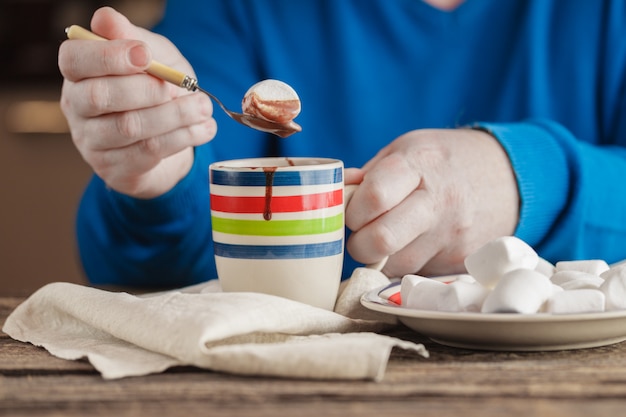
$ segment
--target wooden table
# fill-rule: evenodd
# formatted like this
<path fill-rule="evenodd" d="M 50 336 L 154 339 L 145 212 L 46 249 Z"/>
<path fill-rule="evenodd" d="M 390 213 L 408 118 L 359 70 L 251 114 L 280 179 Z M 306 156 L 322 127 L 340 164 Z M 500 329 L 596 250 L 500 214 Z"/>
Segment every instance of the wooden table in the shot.
<path fill-rule="evenodd" d="M 394 336 L 424 343 L 432 354 L 428 360 L 402 350 L 393 352 L 384 380 L 380 383 L 364 381 L 311 381 L 232 376 L 188 367 L 173 369 L 161 374 L 106 381 L 86 362 L 61 360 L 50 355 L 43 349 L 15 341 L 0 331 L 0 416 L 132 416 L 209 415 L 326 417 L 351 415 L 384 417 L 399 416 L 496 416 L 500 417 L 531 416 L 606 416 L 617 417 L 626 415 L 626 342 L 610 346 L 584 350 L 536 353 L 498 353 L 449 348 L 435 344 L 401 326 L 392 332 Z M 21 298 L 0 297 L 0 327 Z"/>

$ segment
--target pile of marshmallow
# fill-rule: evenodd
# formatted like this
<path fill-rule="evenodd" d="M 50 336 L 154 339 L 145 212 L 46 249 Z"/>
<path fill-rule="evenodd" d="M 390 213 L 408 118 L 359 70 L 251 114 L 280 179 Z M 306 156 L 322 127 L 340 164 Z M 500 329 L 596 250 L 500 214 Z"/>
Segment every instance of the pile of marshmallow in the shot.
<path fill-rule="evenodd" d="M 400 293 L 402 306 L 409 308 L 450 312 L 515 313 L 525 314 L 544 313 L 556 314 L 601 312 L 626 309 L 626 263 L 610 267 L 604 260 L 561 261 L 554 265 L 543 259 L 525 242 L 512 236 L 506 236 L 489 242 L 464 260 L 467 274 L 432 279 L 416 275 L 407 275 L 402 278 Z"/>

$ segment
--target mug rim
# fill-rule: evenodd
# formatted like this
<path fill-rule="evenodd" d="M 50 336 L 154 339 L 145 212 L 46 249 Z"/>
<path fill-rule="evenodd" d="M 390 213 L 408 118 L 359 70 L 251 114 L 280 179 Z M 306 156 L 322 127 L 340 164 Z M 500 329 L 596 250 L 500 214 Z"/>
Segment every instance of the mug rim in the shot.
<path fill-rule="evenodd" d="M 258 157 L 254 158 L 249 158 L 233 159 L 214 162 L 209 165 L 210 170 L 243 171 L 253 171 L 258 169 L 271 167 L 280 170 L 307 170 L 326 169 L 330 166 L 343 166 L 343 161 L 335 158 L 321 157 Z M 306 165 L 301 163 L 307 161 L 312 161 Z M 296 164 L 290 164 L 289 161 L 296 162 Z"/>

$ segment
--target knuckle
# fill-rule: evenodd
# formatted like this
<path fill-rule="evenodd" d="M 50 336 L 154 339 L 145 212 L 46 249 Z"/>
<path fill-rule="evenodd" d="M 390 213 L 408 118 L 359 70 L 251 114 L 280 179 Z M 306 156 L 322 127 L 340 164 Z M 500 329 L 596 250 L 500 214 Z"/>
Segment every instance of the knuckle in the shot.
<path fill-rule="evenodd" d="M 212 139 L 216 136 L 217 130 L 217 125 L 215 120 L 211 119 L 210 121 L 196 125 L 195 125 L 190 128 L 191 144 L 196 145 L 200 145 Z"/>
<path fill-rule="evenodd" d="M 66 94 L 62 94 L 59 101 L 60 108 L 64 115 L 66 115 L 70 112 L 72 107 L 71 105 L 71 101 L 67 96 Z"/>
<path fill-rule="evenodd" d="M 139 142 L 140 148 L 140 154 L 147 156 L 159 157 L 163 147 L 160 140 L 156 136 L 151 138 L 145 139 Z"/>
<path fill-rule="evenodd" d="M 176 105 L 175 115 L 181 122 L 190 124 L 196 122 L 198 122 L 201 118 L 201 114 L 200 110 L 202 107 L 202 97 L 198 94 L 186 94 L 175 99 Z"/>
<path fill-rule="evenodd" d="M 74 112 L 72 104 L 73 100 L 69 97 L 68 88 L 66 83 L 64 83 L 61 96 L 59 100 L 59 105 L 62 112 L 66 119 L 70 120 L 70 115 Z"/>
<path fill-rule="evenodd" d="M 71 128 L 71 132 L 70 130 L 72 140 L 76 147 L 81 153 L 85 153 L 88 149 L 85 137 L 85 135 L 81 133 L 75 128 Z"/>
<path fill-rule="evenodd" d="M 174 105 L 173 107 L 174 113 L 173 115 L 175 119 L 183 123 L 187 122 L 186 121 L 184 117 L 190 113 L 187 111 L 188 103 L 187 105 L 188 100 L 186 100 L 183 98 L 179 98 L 174 100 Z"/>
<path fill-rule="evenodd" d="M 382 255 L 390 255 L 394 253 L 398 250 L 397 245 L 397 241 L 395 233 L 385 224 L 380 224 L 373 228 L 372 233 L 372 246 L 375 252 Z"/>
<path fill-rule="evenodd" d="M 101 178 L 106 179 L 110 174 L 112 168 L 112 164 L 109 152 L 102 151 L 100 152 L 93 151 L 89 152 L 85 152 L 83 156 L 92 168 Z"/>
<path fill-rule="evenodd" d="M 120 51 L 116 48 L 109 48 L 103 48 L 99 55 L 101 68 L 108 74 L 115 74 L 120 72 L 120 67 L 122 63 L 120 57 Z"/>
<path fill-rule="evenodd" d="M 425 261 L 422 259 L 418 259 L 414 256 L 409 256 L 403 252 L 390 257 L 387 263 L 383 269 L 383 272 L 389 276 L 403 276 L 407 274 L 414 274 L 421 270 Z"/>
<path fill-rule="evenodd" d="M 142 120 L 140 116 L 134 111 L 128 111 L 119 114 L 116 118 L 116 128 L 120 135 L 125 138 L 131 139 L 140 138 L 143 131 Z"/>
<path fill-rule="evenodd" d="M 110 91 L 107 84 L 100 79 L 92 79 L 84 83 L 86 104 L 90 113 L 97 113 L 101 114 L 106 113 L 111 106 L 111 100 Z"/>
<path fill-rule="evenodd" d="M 218 129 L 217 122 L 212 117 L 208 122 L 204 124 L 206 131 L 206 136 L 203 138 L 201 138 L 203 143 L 207 140 L 212 140 L 217 134 Z"/>
<path fill-rule="evenodd" d="M 58 55 L 57 59 L 58 59 L 57 63 L 60 71 L 64 78 L 69 78 L 71 75 L 71 60 L 70 56 L 71 56 L 67 50 L 67 42 L 63 42 L 59 48 Z"/>
<path fill-rule="evenodd" d="M 57 62 L 60 72 L 64 78 L 72 81 L 76 81 L 80 76 L 80 70 L 79 72 L 80 64 L 80 60 L 72 47 L 70 45 L 67 41 L 60 45 L 58 53 Z"/>
<path fill-rule="evenodd" d="M 382 186 L 379 182 L 374 182 L 370 184 L 370 186 L 365 188 L 366 196 L 366 200 L 368 204 L 373 211 L 377 213 L 381 213 L 387 210 L 387 204 L 388 198 L 386 190 L 389 188 Z"/>
<path fill-rule="evenodd" d="M 190 94 L 179 97 L 175 101 L 175 117 L 184 124 L 195 124 L 207 121 L 210 117 L 211 113 L 206 111 L 207 105 L 207 97 L 201 94 Z"/>

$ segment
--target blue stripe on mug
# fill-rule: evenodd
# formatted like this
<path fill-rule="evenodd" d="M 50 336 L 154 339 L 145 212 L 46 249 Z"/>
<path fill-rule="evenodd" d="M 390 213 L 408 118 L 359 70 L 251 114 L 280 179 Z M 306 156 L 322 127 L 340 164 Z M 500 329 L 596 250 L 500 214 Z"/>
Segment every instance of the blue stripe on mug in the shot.
<path fill-rule="evenodd" d="M 215 251 L 215 255 L 228 258 L 249 259 L 301 259 L 325 257 L 341 254 L 343 249 L 343 238 L 332 242 L 328 242 L 312 244 L 284 245 L 241 245 L 227 244 L 216 242 L 214 243 Z"/>
<path fill-rule="evenodd" d="M 334 168 L 336 169 L 303 171 L 284 171 L 278 170 L 274 173 L 272 183 L 275 186 L 285 186 L 318 185 L 338 183 L 342 183 L 342 168 Z M 245 172 L 232 172 L 228 171 L 212 170 L 210 181 L 212 184 L 232 186 L 265 186 L 267 181 L 265 172 L 261 171 Z"/>

